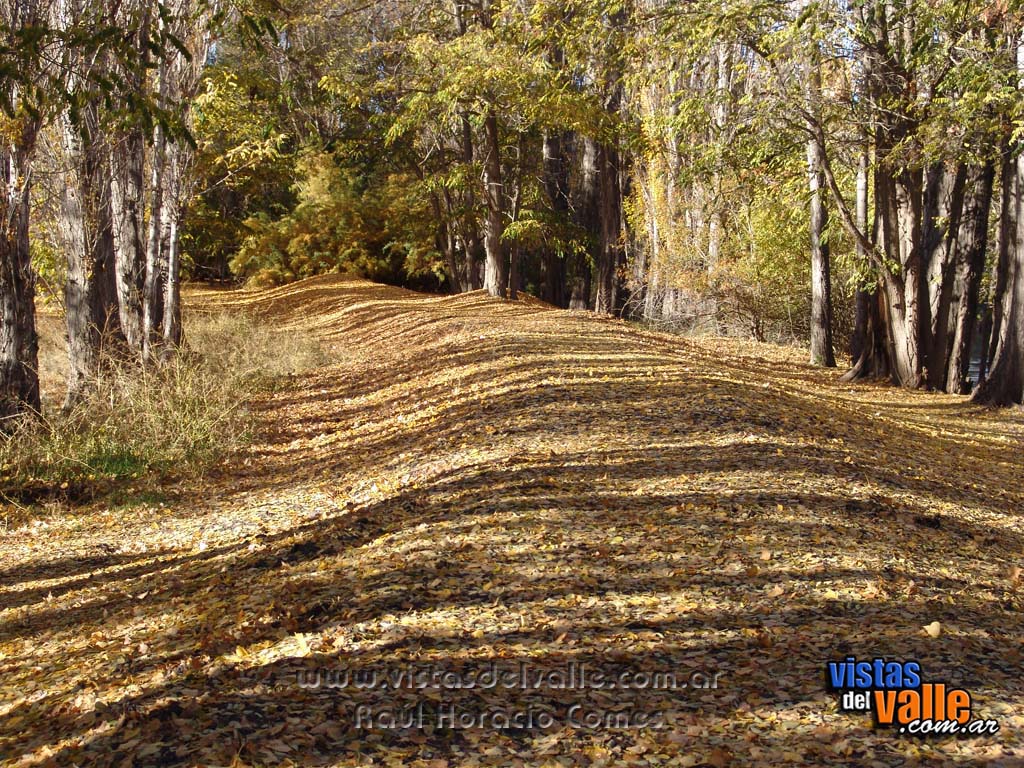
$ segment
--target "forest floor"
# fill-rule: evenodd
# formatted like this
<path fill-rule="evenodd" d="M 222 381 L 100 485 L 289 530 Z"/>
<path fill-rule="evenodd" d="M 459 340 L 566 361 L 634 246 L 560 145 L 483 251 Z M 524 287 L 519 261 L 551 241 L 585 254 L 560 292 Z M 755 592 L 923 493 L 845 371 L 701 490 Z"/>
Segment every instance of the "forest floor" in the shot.
<path fill-rule="evenodd" d="M 1024 417 L 976 409 L 962 398 L 840 384 L 837 373 L 811 369 L 796 350 L 716 339 L 688 340 L 529 302 L 499 303 L 478 293 L 441 299 L 336 276 L 264 292 L 199 291 L 190 296 L 193 311 L 251 312 L 322 343 L 334 360 L 252 403 L 259 434 L 248 449 L 203 477 L 185 477 L 118 502 L 59 509 L 0 535 L 0 764 L 22 766 L 323 765 L 444 766 L 1024 765 L 1024 525 Z M 921 740 L 872 726 L 869 715 L 841 712 L 826 685 L 825 663 L 849 657 L 920 661 L 924 679 L 964 687 L 973 695 L 974 716 L 999 720 L 997 736 Z M 489 685 L 487 671 L 521 669 L 528 685 Z M 559 689 L 557 676 L 582 670 L 585 679 Z M 590 686 L 597 671 L 619 682 L 616 688 Z M 718 688 L 679 687 L 703 678 L 718 680 Z M 603 718 L 648 727 L 604 728 Z"/>

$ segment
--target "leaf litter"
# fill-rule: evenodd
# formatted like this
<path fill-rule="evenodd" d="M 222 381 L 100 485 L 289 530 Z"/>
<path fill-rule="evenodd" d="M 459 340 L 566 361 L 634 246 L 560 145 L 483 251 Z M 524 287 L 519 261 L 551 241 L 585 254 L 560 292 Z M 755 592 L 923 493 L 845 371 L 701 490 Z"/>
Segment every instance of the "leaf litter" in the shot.
<path fill-rule="evenodd" d="M 639 766 L 1007 764 L 1024 758 L 1022 743 L 1022 500 L 1021 415 L 979 410 L 960 398 L 838 383 L 838 374 L 804 366 L 796 350 L 723 339 L 685 340 L 528 301 L 501 304 L 478 293 L 439 299 L 335 275 L 264 292 L 192 292 L 198 307 L 252 313 L 296 333 L 311 333 L 331 349 L 334 362 L 254 402 L 260 438 L 210 476 L 178 480 L 163 504 L 61 511 L 0 535 L 0 761 L 11 766 L 574 766 Z M 920 660 L 929 678 L 969 687 L 979 705 L 975 716 L 999 719 L 1001 733 L 981 739 L 911 740 L 873 727 L 867 717 L 840 712 L 824 684 L 824 663 L 850 655 Z M 558 673 L 571 662 L 608 675 L 719 674 L 719 687 L 587 689 L 310 685 L 316 674 L 385 674 L 429 668 L 460 674 L 495 666 Z M 552 727 L 357 728 L 357 713 L 448 708 L 471 713 L 529 711 L 553 713 Z M 566 714 L 574 706 L 589 713 L 659 714 L 659 728 L 571 727 Z"/>

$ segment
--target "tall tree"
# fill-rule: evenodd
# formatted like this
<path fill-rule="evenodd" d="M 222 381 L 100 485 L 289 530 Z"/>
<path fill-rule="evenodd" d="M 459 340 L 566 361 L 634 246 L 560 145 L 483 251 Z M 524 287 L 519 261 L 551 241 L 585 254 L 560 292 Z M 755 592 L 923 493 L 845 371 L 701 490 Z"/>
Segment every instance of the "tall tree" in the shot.
<path fill-rule="evenodd" d="M 65 288 L 65 308 L 69 361 L 65 409 L 75 406 L 97 376 L 102 344 L 122 340 L 118 317 L 112 223 L 109 153 L 105 138 L 106 123 L 100 100 L 90 93 L 89 81 L 108 76 L 109 54 L 96 55 L 90 51 L 68 47 L 64 52 L 68 92 L 74 96 L 61 113 L 56 126 L 60 136 L 62 173 L 59 194 L 58 224 L 67 262 L 67 280 Z M 102 28 L 105 20 L 103 8 L 88 0 L 57 0 L 54 5 L 55 28 L 68 32 L 87 18 L 95 28 Z"/>
<path fill-rule="evenodd" d="M 996 300 L 998 308 L 999 323 L 995 330 L 994 351 L 988 376 L 975 395 L 975 402 L 1000 406 L 1024 403 L 1024 154 L 1017 145 L 1005 158 L 1003 175 L 1002 214 Z M 1024 32 L 1018 28 L 1011 37 L 1016 56 L 1018 86 L 1024 91 Z"/>
<path fill-rule="evenodd" d="M 129 348 L 142 357 L 144 344 L 143 303 L 146 259 L 145 192 L 145 165 L 148 121 L 140 119 L 140 115 L 129 108 L 131 103 L 124 101 L 121 124 L 113 130 L 110 140 L 112 227 L 114 242 L 115 272 L 120 324 Z M 135 99 L 148 92 L 147 76 L 152 39 L 152 4 L 144 0 L 127 0 L 112 11 L 112 25 L 126 31 L 126 40 L 140 52 L 139 66 L 127 66 L 123 61 L 114 69 L 129 91 L 128 98 Z"/>
<path fill-rule="evenodd" d="M 826 186 L 820 146 L 813 136 L 807 142 L 807 152 L 810 198 L 811 301 L 810 354 L 812 364 L 827 367 L 836 367 L 832 331 L 831 273 L 829 244 L 827 238 L 828 215 L 825 203 Z M 809 58 L 807 110 L 820 121 L 821 80 L 820 57 L 817 41 L 813 41 Z"/>
<path fill-rule="evenodd" d="M 39 411 L 38 341 L 35 323 L 35 285 L 30 253 L 29 230 L 32 170 L 40 132 L 44 124 L 47 106 L 46 77 L 41 58 L 51 54 L 54 39 L 47 34 L 49 6 L 45 0 L 3 0 L 0 4 L 0 45 L 4 55 L 5 75 L 0 81 L 0 103 L 4 111 L 0 121 L 0 177 L 3 183 L 3 195 L 0 199 L 0 431 L 10 430 L 22 414 Z"/>

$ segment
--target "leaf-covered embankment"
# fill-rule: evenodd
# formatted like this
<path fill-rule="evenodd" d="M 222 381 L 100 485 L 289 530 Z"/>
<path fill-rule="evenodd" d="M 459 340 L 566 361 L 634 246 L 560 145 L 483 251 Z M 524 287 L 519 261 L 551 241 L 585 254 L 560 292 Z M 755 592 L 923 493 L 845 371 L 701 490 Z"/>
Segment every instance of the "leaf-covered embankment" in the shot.
<path fill-rule="evenodd" d="M 686 341 L 528 302 L 502 304 L 479 293 L 437 299 L 345 278 L 320 278 L 271 292 L 197 294 L 194 304 L 257 313 L 298 334 L 315 334 L 336 360 L 254 403 L 261 435 L 247 452 L 202 481 L 179 483 L 150 505 L 63 513 L 0 537 L 0 756 L 25 765 L 390 765 L 818 765 L 984 764 L 1021 755 L 1021 583 L 1024 425 L 1019 415 L 978 410 L 959 398 L 837 383 L 837 376 L 800 365 L 786 350 L 721 341 Z M 823 662 L 851 655 L 918 659 L 930 679 L 963 685 L 974 693 L 978 716 L 1000 719 L 1003 731 L 987 739 L 923 742 L 872 729 L 869 719 L 841 713 L 824 685 Z M 572 660 L 607 673 L 722 672 L 716 690 L 471 690 L 302 687 L 299 672 L 392 670 L 433 663 L 446 670 L 527 663 L 536 669 L 563 669 Z M 480 714 L 498 709 L 552 711 L 558 722 L 552 729 L 364 730 L 355 727 L 358 707 L 396 711 L 422 703 Z M 565 715 L 577 703 L 589 711 L 663 713 L 661 729 L 572 728 Z M 937 638 L 921 629 L 938 621 Z"/>

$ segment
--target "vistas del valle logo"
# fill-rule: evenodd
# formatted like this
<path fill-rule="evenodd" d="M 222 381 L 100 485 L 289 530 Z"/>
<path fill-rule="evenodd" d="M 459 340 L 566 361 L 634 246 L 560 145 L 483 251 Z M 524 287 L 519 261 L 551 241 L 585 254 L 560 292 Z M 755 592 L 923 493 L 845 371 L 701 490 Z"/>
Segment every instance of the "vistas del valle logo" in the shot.
<path fill-rule="evenodd" d="M 968 691 L 939 682 L 924 682 L 919 661 L 886 661 L 883 657 L 860 661 L 851 656 L 842 661 L 828 662 L 826 666 L 827 681 L 831 689 L 840 693 L 840 710 L 852 712 L 870 712 L 878 726 L 894 728 L 902 735 L 945 735 L 978 736 L 994 734 L 1000 729 L 996 720 L 974 719 L 972 712 L 972 696 Z"/>

